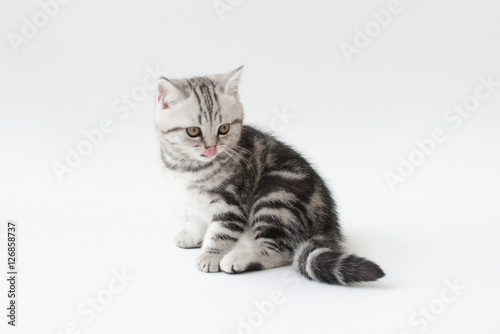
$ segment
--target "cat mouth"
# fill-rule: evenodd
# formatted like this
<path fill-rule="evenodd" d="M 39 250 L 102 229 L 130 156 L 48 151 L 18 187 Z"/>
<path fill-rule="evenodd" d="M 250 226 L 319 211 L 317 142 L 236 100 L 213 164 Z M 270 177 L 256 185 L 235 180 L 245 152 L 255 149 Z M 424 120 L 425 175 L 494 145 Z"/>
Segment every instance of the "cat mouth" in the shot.
<path fill-rule="evenodd" d="M 216 146 L 212 146 L 207 148 L 203 154 L 200 155 L 203 157 L 212 158 L 216 156 L 217 154 L 217 150 Z"/>

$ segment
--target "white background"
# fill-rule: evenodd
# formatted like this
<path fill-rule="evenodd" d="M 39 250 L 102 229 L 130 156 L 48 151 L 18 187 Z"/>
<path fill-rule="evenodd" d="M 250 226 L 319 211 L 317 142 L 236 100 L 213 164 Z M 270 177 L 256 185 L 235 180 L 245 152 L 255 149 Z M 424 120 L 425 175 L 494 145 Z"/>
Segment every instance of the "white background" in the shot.
<path fill-rule="evenodd" d="M 442 119 L 446 111 L 473 94 L 481 76 L 500 81 L 500 2 L 489 0 L 400 1 L 400 13 L 348 62 L 340 47 L 342 42 L 352 44 L 356 27 L 363 29 L 373 18 L 371 12 L 386 9 L 388 1 L 242 1 L 220 18 L 211 0 L 69 1 L 15 53 L 7 34 L 21 34 L 23 16 L 31 20 L 41 9 L 37 1 L 0 0 L 0 182 L 1 262 L 6 263 L 5 230 L 9 218 L 19 223 L 19 267 L 18 328 L 7 326 L 3 307 L 1 328 L 13 333 L 63 333 L 66 324 L 78 323 L 77 333 L 236 333 L 241 320 L 259 324 L 239 333 L 496 333 L 499 327 L 499 192 L 500 86 L 456 129 Z M 200 273 L 194 264 L 199 250 L 176 249 L 173 240 L 182 220 L 175 193 L 168 188 L 162 174 L 152 118 L 153 99 L 151 90 L 122 120 L 111 106 L 141 85 L 150 68 L 158 67 L 164 75 L 180 77 L 229 71 L 242 64 L 246 64 L 241 90 L 247 122 L 268 130 L 277 109 L 294 114 L 276 135 L 305 154 L 330 184 L 335 195 L 350 251 L 378 262 L 388 275 L 378 282 L 347 288 L 310 282 L 284 268 L 238 275 Z M 400 156 L 407 157 L 418 148 L 414 141 L 428 139 L 435 128 L 442 128 L 447 137 L 411 176 L 391 190 L 384 176 L 386 172 L 397 172 Z M 65 163 L 68 147 L 75 149 L 85 138 L 81 131 L 96 129 L 103 118 L 110 118 L 114 127 L 83 161 L 59 181 L 53 169 L 53 162 Z M 115 271 L 123 270 L 135 278 L 90 321 L 75 310 L 89 298 L 102 297 Z M 454 301 L 445 305 L 439 301 L 447 279 L 466 287 Z M 270 298 L 273 289 L 283 292 L 283 297 L 266 316 L 254 305 Z M 419 309 L 432 307 L 440 313 L 430 322 L 418 315 Z M 7 281 L 0 280 L 1 305 L 6 305 Z"/>

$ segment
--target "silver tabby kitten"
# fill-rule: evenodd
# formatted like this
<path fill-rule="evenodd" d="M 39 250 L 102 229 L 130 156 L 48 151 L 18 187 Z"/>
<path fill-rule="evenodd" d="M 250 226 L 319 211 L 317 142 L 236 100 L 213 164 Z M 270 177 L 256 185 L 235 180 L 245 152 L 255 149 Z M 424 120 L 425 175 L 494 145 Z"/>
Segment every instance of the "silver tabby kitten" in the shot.
<path fill-rule="evenodd" d="M 291 148 L 272 137 L 249 126 L 242 125 L 243 109 L 239 99 L 238 86 L 242 71 L 241 67 L 229 73 L 186 79 L 171 79 L 163 78 L 159 79 L 155 120 L 159 136 L 163 164 L 171 179 L 179 182 L 186 193 L 185 199 L 196 202 L 189 205 L 196 208 L 187 214 L 185 226 L 175 239 L 178 246 L 184 248 L 202 248 L 196 264 L 203 272 L 215 272 L 238 273 L 293 264 L 298 271 L 309 279 L 334 284 L 346 285 L 350 283 L 377 280 L 385 275 L 376 263 L 343 252 L 341 235 L 334 202 L 323 180 L 303 157 Z"/>

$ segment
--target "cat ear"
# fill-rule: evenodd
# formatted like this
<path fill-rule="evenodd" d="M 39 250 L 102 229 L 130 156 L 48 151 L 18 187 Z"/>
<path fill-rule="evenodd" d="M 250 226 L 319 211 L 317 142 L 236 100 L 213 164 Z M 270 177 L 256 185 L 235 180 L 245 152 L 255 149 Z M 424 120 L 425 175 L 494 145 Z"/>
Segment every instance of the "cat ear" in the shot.
<path fill-rule="evenodd" d="M 226 94 L 235 95 L 238 93 L 238 88 L 240 81 L 241 75 L 243 71 L 244 66 L 240 66 L 240 67 L 232 71 L 226 75 L 225 79 L 225 83 L 224 85 Z"/>
<path fill-rule="evenodd" d="M 164 77 L 161 77 L 158 82 L 157 91 L 157 102 L 161 104 L 163 109 L 167 109 L 174 104 L 183 98 L 182 92 L 177 88 L 173 82 L 169 80 Z"/>

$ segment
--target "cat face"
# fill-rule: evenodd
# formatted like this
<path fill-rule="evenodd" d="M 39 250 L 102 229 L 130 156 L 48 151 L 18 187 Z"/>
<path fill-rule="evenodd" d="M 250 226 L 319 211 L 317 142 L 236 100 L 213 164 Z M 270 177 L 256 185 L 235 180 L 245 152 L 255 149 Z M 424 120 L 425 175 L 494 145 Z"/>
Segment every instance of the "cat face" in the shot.
<path fill-rule="evenodd" d="M 236 145 L 240 137 L 242 129 L 243 109 L 238 97 L 238 86 L 243 66 L 229 73 L 186 79 L 171 79 L 161 78 L 158 83 L 157 104 L 155 114 L 155 122 L 163 143 L 168 151 L 184 161 L 190 161 L 207 162 L 226 152 L 229 154 Z"/>

